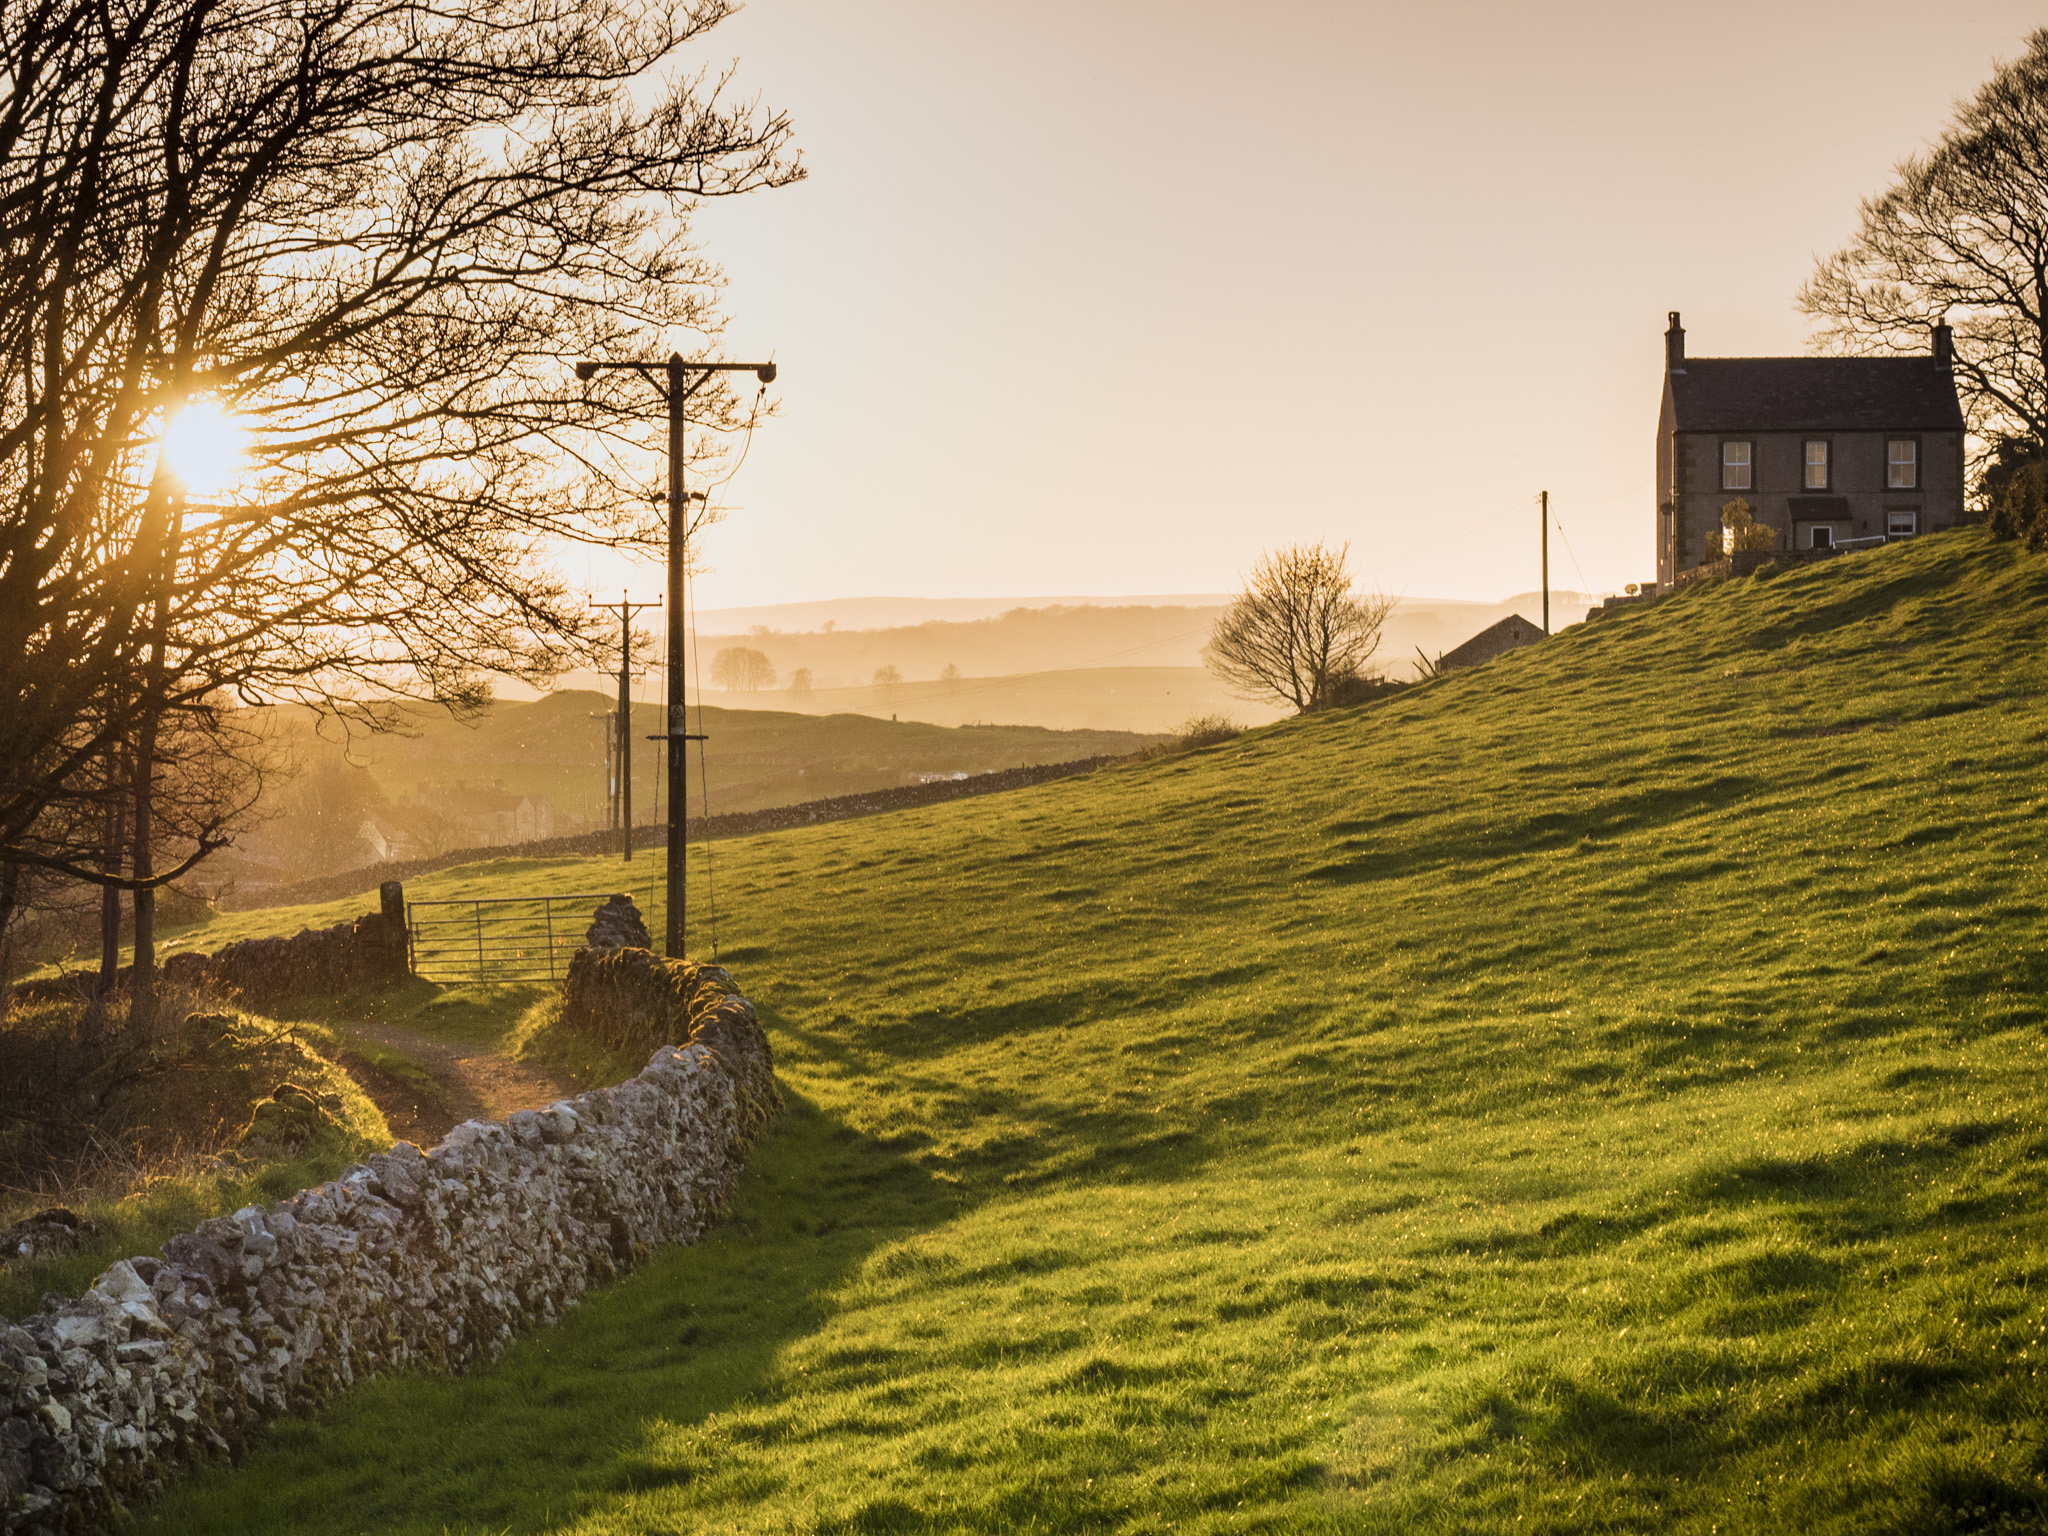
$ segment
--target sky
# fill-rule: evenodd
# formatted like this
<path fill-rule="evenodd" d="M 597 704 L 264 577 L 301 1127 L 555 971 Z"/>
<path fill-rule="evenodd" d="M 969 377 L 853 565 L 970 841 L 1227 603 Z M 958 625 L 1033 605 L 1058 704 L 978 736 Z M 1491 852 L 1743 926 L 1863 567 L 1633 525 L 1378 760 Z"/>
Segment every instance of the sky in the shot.
<path fill-rule="evenodd" d="M 693 599 L 705 609 L 876 595 L 1140 594 L 1232 591 L 1263 549 L 1314 538 L 1348 542 L 1360 582 L 1391 594 L 1490 600 L 1537 585 L 1539 490 L 1552 493 L 1552 583 L 1598 591 L 1654 576 L 1651 479 L 1666 311 L 1682 310 L 1693 356 L 1791 354 L 1807 349 L 1794 296 L 1815 261 L 1851 235 L 1857 210 L 2043 18 L 2036 7 L 1999 0 L 1748 4 L 1214 3 L 1210 0 L 754 0 L 703 40 L 689 62 L 736 68 L 738 89 L 790 113 L 810 176 L 801 185 L 701 207 L 693 237 L 727 271 L 725 356 L 778 361 L 777 409 L 726 486 Z M 574 555 L 566 575 L 653 597 L 663 579 Z"/>

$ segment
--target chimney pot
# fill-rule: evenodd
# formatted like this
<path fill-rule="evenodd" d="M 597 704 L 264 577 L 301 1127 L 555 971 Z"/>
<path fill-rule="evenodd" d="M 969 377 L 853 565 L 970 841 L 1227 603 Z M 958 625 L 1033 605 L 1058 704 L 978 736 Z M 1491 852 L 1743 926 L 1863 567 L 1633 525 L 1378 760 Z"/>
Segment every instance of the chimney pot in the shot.
<path fill-rule="evenodd" d="M 1680 321 L 1680 313 L 1674 310 L 1668 313 L 1669 326 L 1666 333 L 1667 363 L 1668 371 L 1685 371 L 1685 334 Z"/>
<path fill-rule="evenodd" d="M 1933 329 L 1933 359 L 1941 367 L 1951 367 L 1953 360 L 1953 349 L 1952 330 L 1944 318 L 1937 321 Z"/>

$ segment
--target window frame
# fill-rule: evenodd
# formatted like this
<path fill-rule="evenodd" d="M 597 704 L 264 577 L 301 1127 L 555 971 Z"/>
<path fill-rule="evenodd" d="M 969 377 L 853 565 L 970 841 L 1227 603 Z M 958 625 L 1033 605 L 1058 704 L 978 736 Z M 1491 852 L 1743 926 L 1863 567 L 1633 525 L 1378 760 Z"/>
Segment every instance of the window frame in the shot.
<path fill-rule="evenodd" d="M 1827 549 L 1831 550 L 1835 547 L 1834 532 L 1831 524 L 1822 523 L 1809 525 L 1809 541 L 1808 548 L 1812 550 Z"/>
<path fill-rule="evenodd" d="M 1904 492 L 1917 492 L 1922 489 L 1920 472 L 1923 465 L 1922 443 L 1919 434 L 1889 433 L 1884 434 L 1884 470 L 1883 489 L 1885 493 Z M 1893 479 L 1894 462 L 1890 452 L 1896 444 L 1909 444 L 1912 450 L 1912 479 L 1910 484 L 1898 484 Z"/>
<path fill-rule="evenodd" d="M 1913 509 L 1886 509 L 1885 514 L 1886 528 L 1885 533 L 1886 539 L 1918 537 L 1920 513 Z M 1894 518 L 1910 519 L 1912 526 L 1903 532 L 1894 530 L 1891 525 Z"/>
<path fill-rule="evenodd" d="M 1756 440 L 1748 437 L 1732 437 L 1719 439 L 1720 491 L 1734 491 L 1755 493 L 1756 489 L 1757 467 Z M 1746 483 L 1738 485 L 1730 483 L 1730 463 L 1727 450 L 1735 446 L 1741 446 L 1747 451 L 1742 467 Z"/>
<path fill-rule="evenodd" d="M 1831 436 L 1804 436 L 1802 440 L 1801 475 L 1802 489 L 1807 492 L 1832 490 L 1832 475 L 1833 457 Z M 1823 456 L 1820 465 L 1821 475 L 1820 482 L 1816 485 L 1811 478 L 1812 463 L 1807 456 L 1811 448 L 1817 445 L 1821 447 Z"/>

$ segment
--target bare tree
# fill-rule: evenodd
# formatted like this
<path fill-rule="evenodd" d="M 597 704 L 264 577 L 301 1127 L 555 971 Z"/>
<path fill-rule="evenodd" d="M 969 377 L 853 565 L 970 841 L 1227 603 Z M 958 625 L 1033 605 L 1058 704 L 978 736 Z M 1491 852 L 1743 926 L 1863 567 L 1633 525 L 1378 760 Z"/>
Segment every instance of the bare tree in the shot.
<path fill-rule="evenodd" d="M 787 121 L 726 100 L 727 78 L 660 71 L 730 12 L 729 0 L 475 0 L 454 9 L 412 0 L 27 0 L 0 8 L 0 657 L 0 861 L 138 891 L 137 904 L 179 871 L 152 858 L 160 742 L 225 719 L 209 701 L 298 699 L 373 717 L 357 700 L 406 696 L 477 705 L 492 673 L 542 680 L 586 652 L 588 620 L 547 559 L 560 539 L 655 548 L 666 533 L 644 495 L 651 459 L 644 393 L 613 374 L 577 390 L 565 359 L 715 342 L 717 272 L 682 238 L 689 204 L 795 179 Z M 243 472 L 216 490 L 171 473 L 160 450 L 168 426 L 194 407 L 243 423 L 249 432 Z M 95 847 L 114 762 L 130 771 L 126 869 Z M 710 454 L 741 408 L 715 386 L 693 396 L 693 451 Z M 199 827 L 188 857 L 203 857 L 228 831 L 220 816 Z"/>
<path fill-rule="evenodd" d="M 715 654 L 711 667 L 712 681 L 730 691 L 756 692 L 772 687 L 776 678 L 775 669 L 766 653 L 748 647 L 724 647 Z"/>
<path fill-rule="evenodd" d="M 1923 353 L 1932 327 L 1946 316 L 1954 329 L 1954 375 L 1973 433 L 1985 444 L 2016 437 L 2037 448 L 2048 441 L 2048 28 L 2033 31 L 2023 57 L 2001 65 L 1927 152 L 1902 160 L 1888 189 L 1862 202 L 1857 233 L 1843 249 L 1821 260 L 1798 296 L 1799 306 L 1820 325 L 1815 340 L 1824 350 L 1846 354 Z"/>
<path fill-rule="evenodd" d="M 1218 619 L 1202 655 L 1209 668 L 1241 694 L 1288 702 L 1304 713 L 1332 705 L 1376 650 L 1392 601 L 1377 594 L 1355 595 L 1348 567 L 1348 543 L 1331 550 L 1319 541 L 1262 555 L 1246 585 Z"/>

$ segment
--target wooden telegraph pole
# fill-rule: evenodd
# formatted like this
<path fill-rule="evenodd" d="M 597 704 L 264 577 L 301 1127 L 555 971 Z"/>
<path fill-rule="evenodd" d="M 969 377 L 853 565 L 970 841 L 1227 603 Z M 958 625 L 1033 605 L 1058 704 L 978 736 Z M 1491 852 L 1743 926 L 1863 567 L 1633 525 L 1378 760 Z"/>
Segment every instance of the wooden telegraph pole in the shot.
<path fill-rule="evenodd" d="M 618 818 L 622 833 L 622 859 L 630 861 L 632 853 L 631 705 L 630 701 L 631 619 L 634 613 L 652 607 L 660 607 L 662 601 L 630 603 L 622 590 L 622 600 L 616 604 L 593 604 L 608 611 L 618 611 L 621 617 L 621 659 L 617 678 L 618 698 L 616 717 L 615 749 L 611 754 L 616 764 Z"/>
<path fill-rule="evenodd" d="M 1550 634 L 1550 600 L 1548 578 L 1548 491 L 1539 492 L 1542 525 L 1541 534 L 1541 570 L 1543 599 L 1543 631 L 1546 637 Z"/>
<path fill-rule="evenodd" d="M 685 407 L 689 396 L 720 372 L 753 372 L 764 386 L 774 382 L 778 373 L 774 363 L 689 362 L 673 352 L 664 364 L 635 361 L 582 360 L 575 365 L 576 376 L 587 383 L 604 369 L 629 369 L 640 373 L 658 389 L 668 406 L 668 490 L 666 498 L 669 524 L 667 687 L 667 710 L 663 735 L 667 743 L 668 839 L 666 854 L 666 894 L 665 953 L 671 958 L 684 959 L 686 900 L 686 816 L 687 794 L 686 747 L 690 737 L 685 722 L 683 619 L 689 496 L 685 488 Z"/>

